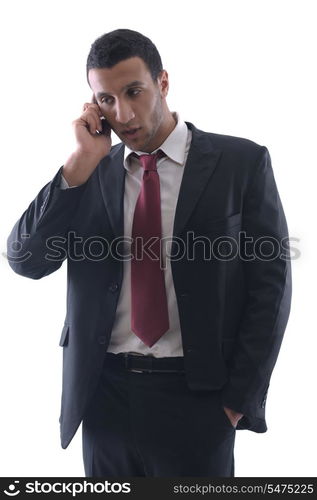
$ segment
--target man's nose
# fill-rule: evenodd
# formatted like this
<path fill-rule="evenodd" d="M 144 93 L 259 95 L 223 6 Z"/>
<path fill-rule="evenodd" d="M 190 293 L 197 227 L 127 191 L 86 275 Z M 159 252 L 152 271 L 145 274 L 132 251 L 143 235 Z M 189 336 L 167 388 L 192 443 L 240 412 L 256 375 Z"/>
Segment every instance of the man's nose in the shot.
<path fill-rule="evenodd" d="M 128 103 L 121 102 L 117 102 L 116 111 L 116 121 L 122 124 L 127 124 L 135 117 L 134 113 L 132 109 L 129 105 Z"/>

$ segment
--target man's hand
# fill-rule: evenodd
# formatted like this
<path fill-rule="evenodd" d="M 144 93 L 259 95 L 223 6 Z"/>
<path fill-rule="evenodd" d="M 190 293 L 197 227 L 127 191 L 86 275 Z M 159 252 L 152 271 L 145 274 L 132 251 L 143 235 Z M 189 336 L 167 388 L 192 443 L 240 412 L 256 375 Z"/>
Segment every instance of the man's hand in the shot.
<path fill-rule="evenodd" d="M 111 148 L 110 126 L 105 134 L 97 133 L 102 131 L 102 123 L 101 119 L 102 115 L 100 108 L 92 99 L 93 102 L 84 104 L 82 114 L 78 119 L 74 120 L 73 124 L 77 147 L 64 165 L 62 172 L 63 175 L 70 186 L 83 184 L 90 176 L 102 158 L 108 154 Z"/>
<path fill-rule="evenodd" d="M 223 407 L 225 412 L 229 419 L 233 427 L 236 427 L 239 421 L 243 416 L 243 414 L 229 408 L 225 407 Z"/>
<path fill-rule="evenodd" d="M 91 103 L 85 103 L 83 106 L 83 113 L 79 118 L 73 121 L 73 126 L 77 144 L 77 153 L 90 154 L 97 156 L 100 159 L 107 155 L 110 150 L 111 146 L 110 127 L 106 134 L 100 134 L 102 131 L 102 113 L 97 103 L 94 102 L 94 96 Z"/>

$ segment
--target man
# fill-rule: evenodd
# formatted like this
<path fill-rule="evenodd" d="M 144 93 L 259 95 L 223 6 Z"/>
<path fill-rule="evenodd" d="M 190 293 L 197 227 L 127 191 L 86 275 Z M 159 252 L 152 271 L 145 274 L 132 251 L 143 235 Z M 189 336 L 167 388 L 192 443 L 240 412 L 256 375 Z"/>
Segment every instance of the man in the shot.
<path fill-rule="evenodd" d="M 203 132 L 168 108 L 166 100 L 169 83 L 157 49 L 148 38 L 132 30 L 117 30 L 99 37 L 92 46 L 87 61 L 87 79 L 93 93 L 92 103 L 85 103 L 82 115 L 73 122 L 77 147 L 51 181 L 42 189 L 14 227 L 8 239 L 8 258 L 14 272 L 36 280 L 57 270 L 67 257 L 68 273 L 67 312 L 60 342 L 63 347 L 63 386 L 60 422 L 62 447 L 66 448 L 83 420 L 83 455 L 86 476 L 234 476 L 234 445 L 236 429 L 249 429 L 256 432 L 266 432 L 265 403 L 270 379 L 279 351 L 290 309 L 291 281 L 287 225 L 276 186 L 267 149 L 248 140 Z M 110 127 L 123 142 L 111 147 Z"/>

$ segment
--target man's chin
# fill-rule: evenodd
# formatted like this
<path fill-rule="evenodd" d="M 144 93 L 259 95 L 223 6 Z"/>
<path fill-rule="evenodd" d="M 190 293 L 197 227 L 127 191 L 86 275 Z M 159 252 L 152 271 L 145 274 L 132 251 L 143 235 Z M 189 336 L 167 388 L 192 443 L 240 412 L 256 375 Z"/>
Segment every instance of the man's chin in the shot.
<path fill-rule="evenodd" d="M 125 135 L 116 133 L 118 134 L 116 134 L 119 138 L 124 144 L 126 146 L 133 151 L 138 151 L 151 152 L 152 150 L 149 151 L 149 144 L 151 141 L 151 137 L 149 137 L 149 135 L 144 136 L 143 132 L 143 137 L 139 136 L 137 136 L 134 138 L 130 138 Z"/>
<path fill-rule="evenodd" d="M 127 137 L 120 137 L 120 138 L 124 145 L 128 147 L 130 150 L 135 151 L 146 151 L 146 146 L 144 142 L 144 141 L 128 139 Z"/>
<path fill-rule="evenodd" d="M 126 146 L 133 151 L 141 150 L 142 152 L 142 145 L 140 142 L 140 140 L 134 139 L 136 140 L 130 139 L 128 137 L 121 134 L 116 134 L 125 146 Z"/>

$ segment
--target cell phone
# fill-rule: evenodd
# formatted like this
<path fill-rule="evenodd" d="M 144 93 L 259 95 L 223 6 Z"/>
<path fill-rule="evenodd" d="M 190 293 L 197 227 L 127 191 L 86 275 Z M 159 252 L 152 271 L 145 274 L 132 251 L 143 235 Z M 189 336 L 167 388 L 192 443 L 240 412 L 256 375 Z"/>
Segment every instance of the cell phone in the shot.
<path fill-rule="evenodd" d="M 101 118 L 102 130 L 101 132 L 97 131 L 97 134 L 101 135 L 102 134 L 110 134 L 111 128 L 110 124 L 109 123 L 106 119 L 106 118 L 102 116 Z M 98 105 L 98 104 L 94 95 L 93 93 L 92 101 L 93 103 Z"/>
<path fill-rule="evenodd" d="M 111 130 L 110 124 L 108 122 L 104 117 L 101 117 L 102 130 L 101 132 L 97 131 L 97 134 L 101 135 L 104 134 L 110 134 Z"/>

